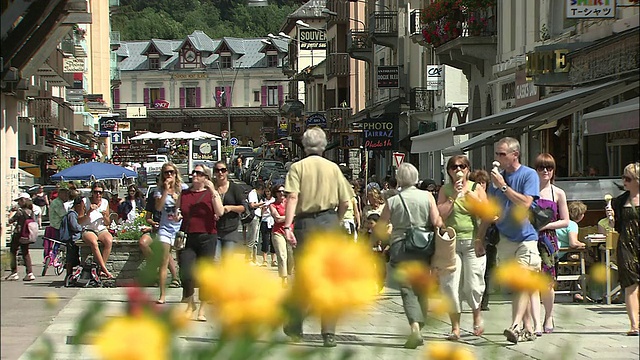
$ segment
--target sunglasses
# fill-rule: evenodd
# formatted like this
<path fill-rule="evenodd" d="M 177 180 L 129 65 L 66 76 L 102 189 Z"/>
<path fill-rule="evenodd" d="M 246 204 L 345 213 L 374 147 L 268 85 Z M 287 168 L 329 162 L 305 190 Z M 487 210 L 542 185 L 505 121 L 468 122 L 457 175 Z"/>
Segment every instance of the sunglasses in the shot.
<path fill-rule="evenodd" d="M 201 176 L 205 176 L 205 173 L 203 171 L 193 170 L 192 173 L 192 175 Z"/>
<path fill-rule="evenodd" d="M 463 170 L 468 168 L 469 167 L 465 164 L 454 164 L 449 167 L 449 170 L 456 170 L 460 169 Z"/>
<path fill-rule="evenodd" d="M 215 171 L 221 173 L 225 173 L 227 172 L 227 168 L 215 168 Z"/>
<path fill-rule="evenodd" d="M 284 189 L 279 189 L 275 191 L 277 192 L 275 193 L 284 193 Z"/>
<path fill-rule="evenodd" d="M 552 166 L 539 166 L 535 168 L 538 170 L 536 171 L 540 171 L 540 172 L 545 170 L 549 172 L 553 171 L 554 169 L 554 167 Z"/>
<path fill-rule="evenodd" d="M 625 182 L 631 182 L 633 179 L 631 177 L 627 176 L 622 176 L 622 180 Z"/>
<path fill-rule="evenodd" d="M 92 190 L 92 193 L 98 195 L 102 195 L 103 193 L 103 191 L 98 191 L 94 190 L 93 192 Z"/>
<path fill-rule="evenodd" d="M 166 175 L 174 175 L 176 172 L 173 170 L 168 170 L 163 172 L 165 176 Z"/>

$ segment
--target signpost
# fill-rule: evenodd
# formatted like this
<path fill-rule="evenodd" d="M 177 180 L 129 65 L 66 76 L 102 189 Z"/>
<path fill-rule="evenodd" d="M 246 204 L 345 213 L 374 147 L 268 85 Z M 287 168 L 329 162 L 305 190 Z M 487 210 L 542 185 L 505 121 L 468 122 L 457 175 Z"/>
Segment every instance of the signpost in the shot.
<path fill-rule="evenodd" d="M 397 168 L 403 163 L 405 158 L 405 153 L 393 152 L 393 156 L 395 167 Z"/>
<path fill-rule="evenodd" d="M 116 131 L 110 133 L 111 141 L 111 143 L 116 144 L 118 144 L 122 143 L 122 132 L 118 131 Z"/>
<path fill-rule="evenodd" d="M 228 135 L 228 131 L 227 130 L 223 130 L 222 132 L 221 130 L 221 137 L 224 139 L 226 139 Z"/>
<path fill-rule="evenodd" d="M 233 146 L 237 146 L 238 144 L 238 139 L 234 137 L 233 136 L 230 140 L 230 145 Z"/>

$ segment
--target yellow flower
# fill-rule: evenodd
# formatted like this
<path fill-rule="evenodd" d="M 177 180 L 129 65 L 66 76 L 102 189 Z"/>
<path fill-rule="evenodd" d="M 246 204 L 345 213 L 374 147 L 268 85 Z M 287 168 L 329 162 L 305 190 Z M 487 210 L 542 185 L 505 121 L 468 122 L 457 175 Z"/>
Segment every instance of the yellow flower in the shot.
<path fill-rule="evenodd" d="M 416 261 L 407 261 L 401 263 L 397 268 L 394 274 L 398 282 L 411 286 L 418 291 L 422 292 L 426 295 L 437 293 L 438 286 L 436 278 L 431 274 L 430 270 L 424 262 Z"/>
<path fill-rule="evenodd" d="M 597 283 L 605 283 L 607 278 L 606 273 L 606 268 L 605 264 L 600 263 L 596 263 L 592 265 L 590 270 L 589 275 L 592 280 Z"/>
<path fill-rule="evenodd" d="M 376 258 L 369 247 L 349 241 L 344 233 L 327 231 L 310 234 L 305 240 L 305 244 L 300 257 L 296 261 L 296 295 L 298 300 L 309 305 L 312 313 L 337 318 L 350 311 L 361 308 L 374 302 L 376 297 L 377 274 L 375 267 Z"/>
<path fill-rule="evenodd" d="M 202 261 L 197 264 L 196 281 L 202 295 L 215 304 L 216 317 L 220 322 L 224 335 L 237 336 L 245 334 L 259 335 L 279 325 L 283 317 L 280 306 L 284 299 L 285 293 L 278 278 L 257 268 L 248 266 L 240 257 L 229 257 L 216 266 L 210 261 Z"/>
<path fill-rule="evenodd" d="M 173 307 L 170 313 L 170 317 L 169 317 L 171 325 L 175 327 L 176 329 L 181 330 L 186 329 L 190 322 L 190 313 L 186 312 L 182 309 L 178 307 Z"/>
<path fill-rule="evenodd" d="M 524 291 L 529 292 L 538 291 L 542 291 L 548 288 L 551 281 L 549 277 L 539 272 L 537 272 L 527 269 L 515 261 L 511 261 L 497 267 L 495 273 L 495 277 L 497 282 L 510 288 L 516 291 Z"/>
<path fill-rule="evenodd" d="M 471 351 L 459 345 L 455 345 L 444 343 L 434 343 L 427 348 L 426 355 L 426 359 L 435 360 L 473 360 L 476 358 Z"/>
<path fill-rule="evenodd" d="M 59 303 L 60 299 L 58 294 L 54 292 L 48 292 L 45 299 L 46 305 L 49 308 L 55 308 L 55 306 Z"/>
<path fill-rule="evenodd" d="M 501 212 L 501 208 L 498 202 L 494 198 L 482 199 L 479 198 L 470 192 L 465 195 L 464 200 L 464 205 L 468 212 L 473 215 L 476 216 L 485 221 L 494 221 L 500 216 Z"/>
<path fill-rule="evenodd" d="M 518 204 L 512 207 L 512 217 L 518 224 L 522 224 L 525 220 L 529 218 L 530 216 L 529 208 L 525 207 L 521 205 Z"/>
<path fill-rule="evenodd" d="M 429 310 L 433 312 L 436 315 L 444 315 L 453 312 L 454 307 L 450 298 L 439 293 L 434 293 L 431 297 L 430 295 L 428 302 L 429 306 Z"/>
<path fill-rule="evenodd" d="M 111 318 L 104 324 L 93 339 L 94 344 L 101 359 L 108 360 L 159 360 L 168 359 L 170 340 L 167 328 L 158 320 L 146 314 L 136 317 L 128 316 Z"/>

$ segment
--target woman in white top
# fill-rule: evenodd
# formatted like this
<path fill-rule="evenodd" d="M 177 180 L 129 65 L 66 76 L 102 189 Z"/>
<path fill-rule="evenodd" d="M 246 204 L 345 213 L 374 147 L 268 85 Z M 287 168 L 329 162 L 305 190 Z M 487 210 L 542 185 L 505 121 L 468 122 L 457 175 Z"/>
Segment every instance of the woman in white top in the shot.
<path fill-rule="evenodd" d="M 275 249 L 272 242 L 272 230 L 274 223 L 274 219 L 269 210 L 269 205 L 276 201 L 272 195 L 272 191 L 267 186 L 264 190 L 264 197 L 262 200 L 262 213 L 260 226 L 261 242 L 261 249 L 263 260 L 261 266 L 266 267 L 268 266 L 267 257 L 267 253 L 271 253 L 271 267 L 276 267 L 277 266 Z"/>
<path fill-rule="evenodd" d="M 107 270 L 106 265 L 111 251 L 113 239 L 107 228 L 110 220 L 110 211 L 108 201 L 102 197 L 105 187 L 101 182 L 95 182 L 92 187 L 91 196 L 85 199 L 84 204 L 85 211 L 83 215 L 78 218 L 79 224 L 83 225 L 84 229 L 82 236 L 82 240 L 90 246 L 94 255 L 95 260 L 101 268 L 101 276 L 108 278 L 113 278 L 112 274 Z M 98 242 L 102 243 L 103 247 L 102 252 L 100 252 Z"/>

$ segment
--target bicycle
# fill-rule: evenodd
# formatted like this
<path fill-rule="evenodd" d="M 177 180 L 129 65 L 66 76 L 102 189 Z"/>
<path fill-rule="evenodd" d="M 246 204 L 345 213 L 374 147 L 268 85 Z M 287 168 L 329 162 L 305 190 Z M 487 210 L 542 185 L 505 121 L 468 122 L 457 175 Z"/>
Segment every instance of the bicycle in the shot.
<path fill-rule="evenodd" d="M 52 238 L 44 237 L 44 240 L 50 241 L 54 244 L 51 249 L 47 255 L 44 259 L 44 264 L 41 276 L 45 276 L 48 269 L 51 265 L 53 267 L 55 275 L 58 276 L 65 271 L 66 257 L 66 244 Z"/>

